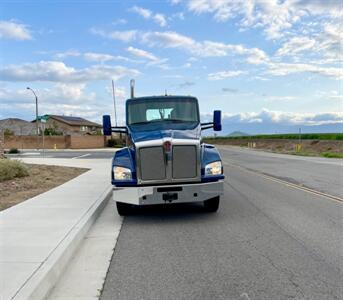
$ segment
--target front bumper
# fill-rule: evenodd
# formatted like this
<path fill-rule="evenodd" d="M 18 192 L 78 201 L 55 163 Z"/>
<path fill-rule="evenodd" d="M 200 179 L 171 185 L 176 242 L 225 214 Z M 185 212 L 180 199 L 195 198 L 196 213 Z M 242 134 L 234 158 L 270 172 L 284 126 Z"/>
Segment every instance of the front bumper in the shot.
<path fill-rule="evenodd" d="M 120 202 L 137 205 L 143 205 L 162 204 L 171 202 L 174 203 L 180 203 L 201 202 L 223 194 L 223 181 L 218 181 L 216 182 L 191 184 L 175 185 L 149 186 L 125 187 L 115 187 L 114 190 L 113 197 L 115 201 Z"/>

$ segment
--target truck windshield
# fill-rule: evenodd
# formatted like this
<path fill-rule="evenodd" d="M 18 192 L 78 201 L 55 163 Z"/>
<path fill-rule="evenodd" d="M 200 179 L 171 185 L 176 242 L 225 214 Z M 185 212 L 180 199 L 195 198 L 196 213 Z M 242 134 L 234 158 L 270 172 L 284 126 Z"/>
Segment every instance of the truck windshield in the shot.
<path fill-rule="evenodd" d="M 184 98 L 186 99 L 178 98 L 173 99 L 154 98 L 144 100 L 146 99 L 129 100 L 127 110 L 127 121 L 128 125 L 140 125 L 156 123 L 190 123 L 196 125 L 199 121 L 199 117 L 197 100 L 192 98 Z"/>

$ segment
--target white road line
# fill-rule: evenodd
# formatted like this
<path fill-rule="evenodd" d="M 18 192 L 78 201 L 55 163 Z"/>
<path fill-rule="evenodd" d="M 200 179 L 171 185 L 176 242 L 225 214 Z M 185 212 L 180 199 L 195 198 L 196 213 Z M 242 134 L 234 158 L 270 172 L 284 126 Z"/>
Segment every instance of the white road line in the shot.
<path fill-rule="evenodd" d="M 262 173 L 258 171 L 247 169 L 239 165 L 227 162 L 224 161 L 224 165 L 226 164 L 231 166 L 236 167 L 244 171 L 264 178 L 284 185 L 290 187 L 309 193 L 321 196 L 341 204 L 343 203 L 343 198 L 342 198 L 322 192 L 303 186 L 285 181 L 280 179 L 273 176 L 267 175 Z"/>
<path fill-rule="evenodd" d="M 89 153 L 81 155 L 80 156 L 72 157 L 72 159 L 76 159 L 86 157 L 92 155 Z"/>

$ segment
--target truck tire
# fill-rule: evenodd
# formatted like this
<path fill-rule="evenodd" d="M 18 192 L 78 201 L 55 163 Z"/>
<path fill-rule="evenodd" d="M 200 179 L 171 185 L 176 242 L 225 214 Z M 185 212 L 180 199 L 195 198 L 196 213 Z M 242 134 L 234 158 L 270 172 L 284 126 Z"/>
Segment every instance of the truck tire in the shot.
<path fill-rule="evenodd" d="M 116 202 L 117 210 L 119 215 L 121 216 L 125 216 L 130 215 L 131 211 L 131 205 L 129 204 L 124 203 L 120 202 Z"/>
<path fill-rule="evenodd" d="M 206 212 L 217 212 L 218 208 L 219 208 L 220 196 L 218 196 L 204 201 L 204 207 Z"/>

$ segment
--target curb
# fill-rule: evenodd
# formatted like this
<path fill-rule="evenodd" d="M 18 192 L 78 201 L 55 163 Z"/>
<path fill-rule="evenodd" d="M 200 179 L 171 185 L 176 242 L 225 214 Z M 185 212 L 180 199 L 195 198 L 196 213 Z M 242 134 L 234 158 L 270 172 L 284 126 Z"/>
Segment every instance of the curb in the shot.
<path fill-rule="evenodd" d="M 48 257 L 41 265 L 38 269 L 26 282 L 19 291 L 12 299 L 15 300 L 22 300 L 26 299 L 35 300 L 46 299 L 67 266 L 70 260 L 90 228 L 100 214 L 112 195 L 112 186 L 109 186 L 96 201 L 71 229 L 63 239 L 56 247 Z"/>

